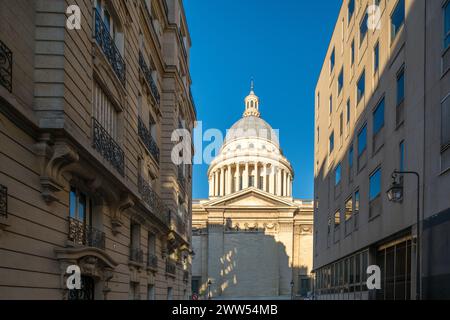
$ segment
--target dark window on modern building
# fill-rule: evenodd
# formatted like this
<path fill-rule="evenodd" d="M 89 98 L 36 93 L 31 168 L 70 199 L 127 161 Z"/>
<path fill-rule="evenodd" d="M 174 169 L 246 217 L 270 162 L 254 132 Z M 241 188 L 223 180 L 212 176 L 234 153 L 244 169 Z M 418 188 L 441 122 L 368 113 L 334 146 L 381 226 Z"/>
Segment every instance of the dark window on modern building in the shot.
<path fill-rule="evenodd" d="M 391 41 L 393 41 L 396 37 L 404 23 L 405 17 L 405 0 L 399 0 L 391 16 Z"/>
<path fill-rule="evenodd" d="M 366 9 L 360 25 L 360 45 L 362 44 L 366 37 L 368 29 L 368 14 L 367 9 Z"/>
<path fill-rule="evenodd" d="M 343 68 L 342 68 L 339 74 L 338 79 L 338 94 L 339 96 L 342 91 L 344 83 L 344 72 Z"/>
<path fill-rule="evenodd" d="M 405 145 L 404 141 L 401 141 L 399 145 L 399 169 L 400 171 L 404 171 L 405 169 Z"/>
<path fill-rule="evenodd" d="M 360 76 L 357 83 L 357 106 L 365 95 L 365 69 Z"/>
<path fill-rule="evenodd" d="M 378 105 L 373 113 L 373 134 L 375 135 L 379 133 L 384 126 L 384 120 L 385 106 L 385 102 L 384 98 L 383 98 Z"/>
<path fill-rule="evenodd" d="M 367 125 L 364 125 L 358 134 L 358 156 L 362 156 L 360 155 L 366 150 L 367 146 Z"/>
<path fill-rule="evenodd" d="M 330 56 L 330 73 L 332 73 L 334 69 L 335 63 L 335 50 L 333 47 L 333 49 Z"/>
<path fill-rule="evenodd" d="M 330 135 L 329 142 L 329 153 L 331 154 L 333 152 L 334 148 L 334 132 Z"/>
<path fill-rule="evenodd" d="M 450 1 L 447 1 L 444 6 L 444 49 L 447 49 L 450 45 Z"/>
<path fill-rule="evenodd" d="M 339 163 L 336 168 L 335 171 L 335 184 L 337 187 L 341 181 L 341 164 Z"/>
<path fill-rule="evenodd" d="M 405 81 L 404 68 L 402 68 L 397 75 L 397 105 L 399 105 L 404 101 L 405 95 Z"/>
<path fill-rule="evenodd" d="M 353 167 L 353 163 L 354 151 L 353 143 L 352 143 L 349 149 L 348 158 L 349 163 L 349 167 L 351 168 Z"/>
<path fill-rule="evenodd" d="M 355 0 L 349 0 L 348 7 L 348 22 L 349 24 L 353 16 L 355 8 Z"/>
<path fill-rule="evenodd" d="M 378 41 L 374 48 L 374 73 L 378 71 L 379 71 L 380 59 L 380 52 L 379 47 L 379 43 Z"/>
<path fill-rule="evenodd" d="M 369 201 L 372 201 L 376 199 L 381 193 L 381 168 L 379 168 L 370 176 L 369 183 Z"/>
<path fill-rule="evenodd" d="M 354 65 L 355 57 L 355 42 L 356 41 L 352 40 L 351 47 L 351 53 L 350 58 L 351 60 L 350 61 L 352 67 Z"/>

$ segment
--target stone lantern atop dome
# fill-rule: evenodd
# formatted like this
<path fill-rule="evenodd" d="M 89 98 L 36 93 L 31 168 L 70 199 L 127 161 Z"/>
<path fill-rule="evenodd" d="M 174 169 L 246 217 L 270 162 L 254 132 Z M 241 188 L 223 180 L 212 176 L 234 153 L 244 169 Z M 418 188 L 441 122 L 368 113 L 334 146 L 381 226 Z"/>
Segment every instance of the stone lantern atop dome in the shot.
<path fill-rule="evenodd" d="M 245 99 L 245 111 L 243 115 L 245 117 L 253 116 L 258 117 L 260 117 L 259 106 L 259 100 L 258 96 L 255 95 L 254 90 L 254 82 L 252 79 L 251 84 L 251 89 L 249 94 Z"/>

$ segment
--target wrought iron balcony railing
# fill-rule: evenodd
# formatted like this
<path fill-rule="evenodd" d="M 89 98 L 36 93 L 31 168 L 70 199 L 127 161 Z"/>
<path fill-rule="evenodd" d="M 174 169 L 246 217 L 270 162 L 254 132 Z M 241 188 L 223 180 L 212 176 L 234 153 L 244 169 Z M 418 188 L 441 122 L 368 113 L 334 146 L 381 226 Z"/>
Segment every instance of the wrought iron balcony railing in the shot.
<path fill-rule="evenodd" d="M 139 116 L 138 121 L 138 134 L 141 139 L 146 147 L 150 153 L 159 164 L 160 158 L 160 150 L 157 144 L 153 138 L 150 132 L 147 128 L 142 119 Z"/>
<path fill-rule="evenodd" d="M 143 264 L 144 260 L 143 255 L 144 257 L 143 251 L 142 249 L 136 248 L 131 247 L 130 250 L 130 261 L 138 263 Z"/>
<path fill-rule="evenodd" d="M 105 248 L 105 233 L 85 224 L 85 223 L 76 219 L 69 217 L 69 230 L 68 239 L 74 243 L 79 245 L 98 248 L 104 250 Z"/>
<path fill-rule="evenodd" d="M 157 256 L 153 254 L 149 254 L 148 257 L 147 265 L 148 267 L 153 269 L 157 269 L 158 265 L 158 260 Z"/>
<path fill-rule="evenodd" d="M 7 195 L 8 197 L 7 191 L 7 187 L 2 185 L 0 185 L 0 216 L 7 218 L 8 213 L 7 206 Z"/>
<path fill-rule="evenodd" d="M 169 258 L 166 262 L 166 273 L 173 275 L 176 275 L 176 264 L 175 262 L 170 260 Z"/>
<path fill-rule="evenodd" d="M 176 233 L 186 240 L 187 240 L 187 235 L 186 224 L 182 217 L 181 217 L 176 213 L 171 213 L 170 218 L 170 224 L 171 230 L 175 231 Z"/>
<path fill-rule="evenodd" d="M 117 143 L 102 126 L 95 118 L 92 118 L 93 128 L 93 145 L 94 149 L 98 151 L 107 161 L 111 163 L 114 168 L 124 177 L 124 153 L 120 146 Z"/>
<path fill-rule="evenodd" d="M 0 85 L 4 86 L 9 92 L 12 92 L 12 72 L 13 54 L 11 50 L 0 40 Z"/>
<path fill-rule="evenodd" d="M 141 51 L 139 53 L 139 65 L 142 71 L 147 84 L 154 98 L 158 105 L 159 105 L 160 101 L 160 96 L 155 80 L 153 79 L 152 72 L 148 66 Z"/>
<path fill-rule="evenodd" d="M 150 185 L 142 176 L 138 176 L 138 188 L 143 200 L 150 208 L 152 212 L 164 225 L 169 226 L 170 224 L 170 211 Z"/>
<path fill-rule="evenodd" d="M 188 282 L 189 278 L 189 272 L 185 270 L 183 273 L 183 280 L 184 282 Z"/>
<path fill-rule="evenodd" d="M 108 28 L 103 21 L 100 13 L 94 8 L 95 20 L 95 27 L 94 36 L 96 40 L 112 67 L 117 76 L 123 85 L 125 85 L 126 77 L 126 65 L 124 60 L 121 54 L 114 41 L 111 37 L 110 32 Z"/>

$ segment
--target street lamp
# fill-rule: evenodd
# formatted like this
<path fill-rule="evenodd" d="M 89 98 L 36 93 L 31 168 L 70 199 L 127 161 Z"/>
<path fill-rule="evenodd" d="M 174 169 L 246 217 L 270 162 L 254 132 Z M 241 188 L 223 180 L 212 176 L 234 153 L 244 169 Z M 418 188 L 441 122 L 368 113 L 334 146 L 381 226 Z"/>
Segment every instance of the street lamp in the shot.
<path fill-rule="evenodd" d="M 211 284 L 212 284 L 211 280 L 208 280 L 207 284 L 208 286 L 208 300 L 211 300 Z"/>
<path fill-rule="evenodd" d="M 417 202 L 416 223 L 417 227 L 416 248 L 416 299 L 419 300 L 421 299 L 421 264 L 420 253 L 421 237 L 420 214 L 420 176 L 418 172 L 410 171 L 399 171 L 395 170 L 392 175 L 393 182 L 390 188 L 388 189 L 387 194 L 388 200 L 395 203 L 399 203 L 403 201 L 403 189 L 404 191 L 403 182 L 398 181 L 399 176 L 404 175 L 413 175 L 416 177 L 417 185 L 417 197 L 416 204 Z"/>

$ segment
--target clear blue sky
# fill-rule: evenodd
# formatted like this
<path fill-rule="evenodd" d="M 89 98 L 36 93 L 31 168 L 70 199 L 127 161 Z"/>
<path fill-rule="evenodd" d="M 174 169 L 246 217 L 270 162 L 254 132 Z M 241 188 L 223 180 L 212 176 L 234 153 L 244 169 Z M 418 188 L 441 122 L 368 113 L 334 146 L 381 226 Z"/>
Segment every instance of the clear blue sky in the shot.
<path fill-rule="evenodd" d="M 184 4 L 193 45 L 191 51 L 191 74 L 193 81 L 192 87 L 198 114 L 198 120 L 203 122 L 203 129 L 216 128 L 224 132 L 235 122 L 241 118 L 244 108 L 243 100 L 249 91 L 251 76 L 255 81 L 255 92 L 259 96 L 261 116 L 275 129 L 279 129 L 280 141 L 285 156 L 290 160 L 295 172 L 294 198 L 313 199 L 314 157 L 314 91 L 316 83 L 341 4 L 340 0 L 314 1 L 286 0 L 185 0 Z M 194 165 L 193 198 L 208 198 L 207 170 L 209 165 Z"/>

